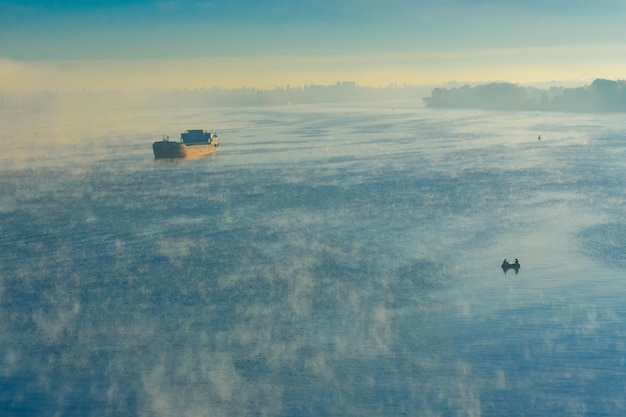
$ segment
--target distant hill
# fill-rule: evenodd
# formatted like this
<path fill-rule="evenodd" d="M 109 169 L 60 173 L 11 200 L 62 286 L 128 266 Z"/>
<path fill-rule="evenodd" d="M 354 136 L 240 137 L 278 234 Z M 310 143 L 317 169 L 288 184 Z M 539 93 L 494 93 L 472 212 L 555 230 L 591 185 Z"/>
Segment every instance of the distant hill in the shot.
<path fill-rule="evenodd" d="M 542 89 L 531 87 L 525 87 L 509 83 L 495 83 L 473 86 L 466 85 L 462 87 L 446 88 L 436 88 L 431 92 L 430 96 L 423 99 L 427 106 L 433 108 L 468 108 L 492 110 L 531 110 L 577 112 L 626 112 L 626 81 L 622 80 L 615 81 L 603 79 L 596 79 L 589 85 L 575 88 L 553 87 L 546 89 Z"/>

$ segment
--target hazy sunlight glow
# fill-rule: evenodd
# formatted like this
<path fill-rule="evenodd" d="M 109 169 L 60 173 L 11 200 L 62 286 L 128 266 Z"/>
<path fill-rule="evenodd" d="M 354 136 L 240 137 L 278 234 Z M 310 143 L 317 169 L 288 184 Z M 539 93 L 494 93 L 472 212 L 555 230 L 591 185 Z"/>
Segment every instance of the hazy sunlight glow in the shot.
<path fill-rule="evenodd" d="M 0 59 L 0 90 L 40 89 L 66 91 L 86 89 L 100 90 L 154 88 L 208 88 L 212 87 L 239 88 L 243 87 L 270 88 L 277 86 L 300 86 L 310 84 L 331 84 L 341 80 L 354 81 L 363 86 L 379 87 L 391 84 L 408 84 L 412 85 L 444 83 L 448 81 L 481 82 L 504 80 L 526 83 L 550 81 L 558 77 L 564 80 L 587 80 L 597 77 L 620 78 L 626 63 L 626 45 L 606 46 L 585 45 L 565 48 L 546 47 L 538 48 L 466 50 L 441 52 L 369 54 L 288 57 L 284 56 L 210 59 L 45 61 L 21 62 L 8 59 Z M 595 57 L 584 65 L 575 65 L 581 54 Z"/>
<path fill-rule="evenodd" d="M 340 81 L 353 81 L 362 86 L 382 87 L 390 84 L 429 85 L 453 81 L 473 83 L 500 80 L 521 83 L 572 80 L 587 81 L 598 77 L 621 78 L 626 62 L 626 44 L 620 43 L 626 34 L 620 18 L 626 9 L 611 0 L 600 0 L 591 7 L 581 2 L 568 2 L 565 15 L 558 6 L 561 1 L 523 5 L 508 4 L 490 8 L 481 1 L 424 2 L 417 5 L 407 0 L 398 0 L 391 9 L 372 2 L 355 5 L 352 0 L 323 1 L 315 8 L 286 7 L 275 0 L 260 4 L 246 0 L 238 1 L 237 6 L 221 1 L 192 5 L 175 1 L 149 1 L 88 3 L 57 2 L 52 7 L 46 2 L 29 2 L 29 6 L 0 2 L 0 22 L 4 31 L 0 36 L 0 91 L 45 89 L 59 91 L 90 89 L 98 90 L 152 88 L 271 88 L 277 86 L 327 85 Z"/>

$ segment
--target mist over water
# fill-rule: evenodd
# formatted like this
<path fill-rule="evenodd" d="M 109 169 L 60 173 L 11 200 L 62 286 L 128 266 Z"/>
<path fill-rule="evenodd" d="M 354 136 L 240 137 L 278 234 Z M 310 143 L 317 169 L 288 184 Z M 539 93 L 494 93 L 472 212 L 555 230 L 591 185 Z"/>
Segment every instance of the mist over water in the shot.
<path fill-rule="evenodd" d="M 625 228 L 625 124 L 622 116 L 523 112 L 443 111 L 402 103 L 313 106 L 104 114 L 88 117 L 75 114 L 62 119 L 30 114 L 3 115 L 0 142 L 10 150 L 0 157 L 0 412 L 8 416 L 310 416 L 455 415 L 468 416 L 623 415 L 626 314 L 624 307 Z M 165 134 L 174 137 L 190 127 L 217 131 L 221 144 L 216 156 L 190 161 L 154 161 L 150 144 Z M 499 264 L 519 258 L 522 269 L 504 273 Z"/>

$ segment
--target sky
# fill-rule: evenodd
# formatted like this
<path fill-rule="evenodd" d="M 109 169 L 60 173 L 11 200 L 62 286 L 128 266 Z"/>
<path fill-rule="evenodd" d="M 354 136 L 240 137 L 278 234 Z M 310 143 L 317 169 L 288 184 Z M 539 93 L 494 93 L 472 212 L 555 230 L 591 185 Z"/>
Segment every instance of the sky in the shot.
<path fill-rule="evenodd" d="M 0 0 L 0 90 L 95 90 L 161 88 L 271 88 L 278 86 L 328 85 L 340 81 L 353 81 L 362 86 L 411 85 L 429 85 L 450 82 L 477 82 L 505 81 L 529 84 L 556 81 L 589 81 L 595 78 L 623 79 L 626 66 L 626 2 L 619 0 L 438 0 L 203 0 L 60 0 L 54 1 Z"/>

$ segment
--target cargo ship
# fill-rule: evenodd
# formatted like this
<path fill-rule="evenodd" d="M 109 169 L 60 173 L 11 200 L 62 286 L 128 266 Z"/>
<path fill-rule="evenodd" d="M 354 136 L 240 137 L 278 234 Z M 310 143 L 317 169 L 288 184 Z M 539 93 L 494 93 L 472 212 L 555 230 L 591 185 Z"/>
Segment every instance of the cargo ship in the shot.
<path fill-rule="evenodd" d="M 162 141 L 153 142 L 153 150 L 155 159 L 189 158 L 198 157 L 216 152 L 218 145 L 218 139 L 216 134 L 199 129 L 192 129 L 182 133 L 180 141 L 170 141 L 168 137 L 164 137 Z"/>

